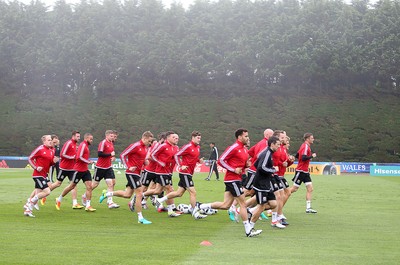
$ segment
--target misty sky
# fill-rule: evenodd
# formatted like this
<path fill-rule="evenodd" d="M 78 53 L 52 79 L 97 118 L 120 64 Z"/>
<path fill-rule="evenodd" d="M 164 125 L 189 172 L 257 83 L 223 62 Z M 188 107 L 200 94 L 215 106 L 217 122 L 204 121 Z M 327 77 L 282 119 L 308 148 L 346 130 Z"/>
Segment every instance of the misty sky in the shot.
<path fill-rule="evenodd" d="M 174 2 L 180 3 L 184 6 L 183 7 L 187 9 L 191 4 L 195 2 L 195 0 L 162 0 L 162 1 L 166 7 L 169 7 L 170 4 Z M 51 5 L 57 0 L 40 0 L 43 2 L 49 5 Z M 66 0 L 67 3 L 78 3 L 81 1 L 79 0 Z M 31 0 L 16 0 L 27 4 L 29 4 Z M 370 3 L 373 4 L 380 0 L 369 0 Z M 351 3 L 351 0 L 344 0 L 344 2 L 349 3 Z M 208 0 L 211 1 L 218 1 L 216 0 Z"/>
<path fill-rule="evenodd" d="M 169 7 L 170 4 L 174 2 L 178 2 L 182 4 L 184 8 L 188 8 L 195 0 L 162 0 L 165 6 Z M 57 1 L 55 0 L 40 0 L 50 6 L 51 5 L 55 2 Z M 71 3 L 71 4 L 80 2 L 80 0 L 66 0 L 67 3 Z M 16 1 L 22 2 L 26 4 L 28 4 L 32 1 L 30 0 L 18 0 Z"/>

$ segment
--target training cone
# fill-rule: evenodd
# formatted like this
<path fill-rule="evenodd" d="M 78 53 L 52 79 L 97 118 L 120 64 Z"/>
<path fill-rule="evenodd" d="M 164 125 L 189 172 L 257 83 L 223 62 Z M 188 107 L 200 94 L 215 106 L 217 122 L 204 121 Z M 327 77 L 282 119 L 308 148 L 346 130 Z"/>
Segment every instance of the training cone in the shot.
<path fill-rule="evenodd" d="M 212 246 L 212 243 L 208 241 L 202 241 L 200 244 L 200 245 L 205 246 Z"/>

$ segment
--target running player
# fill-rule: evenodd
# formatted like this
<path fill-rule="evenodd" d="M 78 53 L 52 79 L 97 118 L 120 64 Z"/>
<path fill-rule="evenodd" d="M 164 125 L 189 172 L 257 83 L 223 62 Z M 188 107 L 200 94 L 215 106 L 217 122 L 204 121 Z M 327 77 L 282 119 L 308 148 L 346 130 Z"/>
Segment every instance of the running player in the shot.
<path fill-rule="evenodd" d="M 241 128 L 235 131 L 236 142 L 224 151 L 219 160 L 219 164 L 227 170 L 224 178 L 225 190 L 223 202 L 215 202 L 196 205 L 196 208 L 205 209 L 219 209 L 228 210 L 235 199 L 236 199 L 240 207 L 240 215 L 242 219 L 245 230 L 246 237 L 251 237 L 259 235 L 263 230 L 253 230 L 248 220 L 248 216 L 245 201 L 245 197 L 242 190 L 242 175 L 248 165 L 247 163 L 248 159 L 248 151 L 245 146 L 249 140 L 248 130 Z"/>
<path fill-rule="evenodd" d="M 28 198 L 27 202 L 24 206 L 24 215 L 30 217 L 35 217 L 32 212 L 34 205 L 38 203 L 38 200 L 48 196 L 51 191 L 47 184 L 47 175 L 51 166 L 56 163 L 59 159 L 54 156 L 54 151 L 52 142 L 51 135 L 45 135 L 41 137 L 41 139 L 43 144 L 39 146 L 33 151 L 29 157 L 28 161 L 31 166 L 34 170 L 32 176 L 33 180 L 35 184 L 35 194 L 32 199 Z"/>
<path fill-rule="evenodd" d="M 115 176 L 113 172 L 112 163 L 115 159 L 115 154 L 114 147 L 113 143 L 115 135 L 113 130 L 106 130 L 105 135 L 105 139 L 100 142 L 98 146 L 98 158 L 95 169 L 92 184 L 92 190 L 98 187 L 101 180 L 104 179 L 107 185 L 107 190 L 111 192 L 114 188 L 115 182 Z M 107 201 L 108 207 L 109 209 L 118 208 L 121 206 L 113 202 L 112 197 L 109 197 Z M 87 199 L 84 194 L 82 197 L 82 201 L 85 205 Z"/>
<path fill-rule="evenodd" d="M 72 179 L 75 172 L 74 168 L 76 156 L 77 148 L 77 144 L 80 139 L 80 135 L 79 131 L 73 131 L 72 136 L 63 146 L 60 153 L 60 170 L 57 176 L 57 181 L 52 184 L 50 188 L 52 191 L 56 188 L 60 187 L 65 178 L 68 177 L 69 181 L 72 182 Z M 77 202 L 77 190 L 78 189 L 74 188 L 71 193 L 72 197 L 72 202 L 73 200 L 72 207 L 74 209 L 81 209 L 85 207 L 81 205 Z M 55 205 L 57 210 L 60 210 L 62 199 L 63 198 L 61 195 L 56 199 L 56 203 Z"/>
<path fill-rule="evenodd" d="M 268 139 L 268 148 L 262 151 L 258 156 L 258 158 L 255 163 L 256 173 L 253 188 L 255 191 L 255 195 L 257 202 L 257 206 L 253 212 L 250 221 L 250 226 L 253 228 L 260 215 L 265 209 L 268 203 L 268 208 L 272 209 L 274 212 L 277 205 L 274 192 L 274 188 L 271 184 L 273 178 L 276 171 L 273 161 L 273 153 L 280 147 L 280 142 L 278 138 L 273 136 Z"/>
<path fill-rule="evenodd" d="M 317 213 L 317 211 L 311 208 L 311 204 L 313 188 L 311 177 L 309 171 L 309 164 L 311 160 L 317 156 L 311 149 L 311 145 L 314 141 L 314 137 L 312 133 L 305 133 L 303 138 L 304 142 L 300 147 L 298 154 L 298 164 L 296 168 L 295 176 L 292 180 L 294 183 L 291 189 L 291 193 L 296 192 L 299 188 L 299 187 L 303 181 L 306 186 L 306 213 Z"/>
<path fill-rule="evenodd" d="M 156 184 L 155 185 L 157 176 L 155 172 L 157 164 L 156 162 L 151 159 L 151 153 L 160 145 L 164 143 L 166 137 L 166 133 L 165 132 L 161 132 L 158 136 L 158 141 L 153 141 L 151 146 L 148 151 L 146 157 L 146 161 L 148 161 L 148 163 L 145 167 L 142 173 L 141 182 L 143 186 L 143 192 L 145 192 L 149 189 L 154 189 Z M 147 209 L 147 197 L 143 195 L 142 202 L 142 208 Z M 135 204 L 133 200 L 133 198 L 130 203 L 130 205 L 134 205 Z M 153 195 L 152 197 L 151 196 L 153 202 L 154 200 Z M 155 206 L 155 201 L 154 204 Z"/>
<path fill-rule="evenodd" d="M 84 141 L 82 141 L 78 148 L 76 162 L 74 165 L 74 173 L 71 181 L 69 185 L 65 188 L 60 196 L 59 195 L 58 201 L 61 202 L 63 197 L 67 195 L 71 191 L 75 189 L 77 185 L 80 180 L 85 184 L 86 190 L 85 194 L 86 198 L 85 210 L 88 212 L 93 212 L 97 210 L 91 206 L 92 188 L 92 177 L 87 165 L 94 163 L 95 162 L 90 160 L 90 152 L 89 147 L 93 142 L 93 135 L 87 132 L 84 136 Z"/>
<path fill-rule="evenodd" d="M 152 222 L 145 219 L 142 214 L 142 206 L 141 202 L 142 200 L 143 188 L 141 183 L 140 174 L 142 167 L 145 163 L 146 154 L 147 154 L 148 147 L 153 139 L 153 134 L 149 131 L 147 131 L 142 134 L 141 140 L 131 144 L 121 153 L 120 158 L 126 169 L 125 175 L 127 179 L 126 190 L 108 191 L 104 190 L 100 198 L 100 203 L 107 197 L 117 196 L 130 199 L 135 192 L 136 198 L 136 203 L 128 207 L 133 211 L 136 209 L 138 216 L 138 223 L 145 224 L 151 224 Z"/>
<path fill-rule="evenodd" d="M 180 197 L 188 190 L 190 197 L 190 202 L 193 211 L 196 205 L 196 191 L 194 187 L 193 176 L 194 170 L 197 163 L 202 163 L 204 160 L 199 158 L 200 154 L 200 149 L 201 133 L 197 131 L 193 131 L 191 135 L 191 141 L 187 144 L 182 147 L 174 156 L 179 174 L 180 179 L 177 190 L 169 193 L 165 196 L 156 200 L 157 206 L 160 206 L 163 202 L 173 198 Z M 207 215 L 203 215 L 198 212 L 192 211 L 192 214 L 195 219 L 201 219 L 207 217 Z"/>
<path fill-rule="evenodd" d="M 171 131 L 166 133 L 166 141 L 160 145 L 152 152 L 151 157 L 157 164 L 155 171 L 156 175 L 156 188 L 147 190 L 144 194 L 145 196 L 156 195 L 160 194 L 164 190 L 168 193 L 173 192 L 172 179 L 172 173 L 176 163 L 174 158 L 175 154 L 179 151 L 177 144 L 179 140 L 179 136 L 173 132 Z M 173 199 L 168 199 L 167 202 L 168 215 L 171 217 L 176 217 L 180 215 L 180 214 L 174 211 L 175 207 Z"/>

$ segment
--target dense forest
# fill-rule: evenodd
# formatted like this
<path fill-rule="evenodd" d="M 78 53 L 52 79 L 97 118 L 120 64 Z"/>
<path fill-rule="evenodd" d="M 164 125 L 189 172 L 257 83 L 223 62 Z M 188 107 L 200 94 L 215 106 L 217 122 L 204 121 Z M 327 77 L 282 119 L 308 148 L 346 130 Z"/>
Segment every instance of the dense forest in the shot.
<path fill-rule="evenodd" d="M 312 131 L 316 139 L 314 147 L 320 161 L 352 161 L 397 162 L 400 145 L 399 101 L 400 57 L 400 0 L 382 0 L 373 5 L 366 0 L 353 0 L 350 5 L 338 0 L 226 0 L 214 1 L 198 0 L 187 10 L 177 3 L 165 8 L 160 0 L 96 1 L 83 0 L 78 4 L 67 4 L 62 0 L 50 7 L 39 1 L 33 1 L 29 4 L 0 0 L 0 100 L 1 106 L 0 155 L 28 155 L 38 143 L 42 134 L 57 133 L 64 142 L 74 128 L 83 132 L 92 132 L 95 136 L 95 146 L 101 140 L 106 129 L 115 129 L 121 132 L 115 149 L 120 152 L 132 141 L 137 140 L 145 129 L 156 133 L 172 129 L 181 135 L 180 145 L 188 141 L 191 130 L 200 130 L 203 134 L 203 156 L 208 154 L 208 142 L 215 141 L 221 150 L 234 141 L 233 131 L 241 126 L 249 129 L 253 145 L 262 138 L 262 131 L 267 127 L 286 130 L 292 138 L 292 152 L 297 150 L 304 132 Z"/>

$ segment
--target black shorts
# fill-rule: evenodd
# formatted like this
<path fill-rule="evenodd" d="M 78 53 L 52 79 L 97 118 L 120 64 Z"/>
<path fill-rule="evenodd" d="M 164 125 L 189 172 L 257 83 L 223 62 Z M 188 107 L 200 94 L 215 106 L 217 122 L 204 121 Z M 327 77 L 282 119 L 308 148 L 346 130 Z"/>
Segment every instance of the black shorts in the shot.
<path fill-rule="evenodd" d="M 158 183 L 162 186 L 172 185 L 172 176 L 168 174 L 156 174 L 157 178 L 156 176 L 156 183 Z"/>
<path fill-rule="evenodd" d="M 102 180 L 103 179 L 115 179 L 115 174 L 114 176 L 113 168 L 104 169 L 100 168 L 95 168 L 94 175 L 93 174 L 93 179 L 98 182 Z"/>
<path fill-rule="evenodd" d="M 47 182 L 52 182 L 49 176 L 49 173 L 45 178 Z"/>
<path fill-rule="evenodd" d="M 142 185 L 148 187 L 150 184 L 152 180 L 155 184 L 156 182 L 157 175 L 155 173 L 146 171 L 145 169 L 142 174 L 141 181 Z"/>
<path fill-rule="evenodd" d="M 76 171 L 73 177 L 73 183 L 77 184 L 81 179 L 84 182 L 93 180 L 92 179 L 92 178 L 91 174 L 89 170 L 82 172 L 80 172 Z"/>
<path fill-rule="evenodd" d="M 48 188 L 48 182 L 46 178 L 42 177 L 35 177 L 36 178 L 33 178 L 34 183 L 35 181 L 35 189 L 40 189 L 42 190 Z"/>
<path fill-rule="evenodd" d="M 225 192 L 227 191 L 231 193 L 234 197 L 238 197 L 242 195 L 243 193 L 241 182 L 242 181 L 235 181 L 233 182 L 224 182 L 226 187 L 225 188 Z"/>
<path fill-rule="evenodd" d="M 284 188 L 284 189 L 289 188 L 289 184 L 287 180 L 285 179 L 286 178 L 281 176 L 279 177 L 282 184 Z"/>
<path fill-rule="evenodd" d="M 292 180 L 293 181 L 295 186 L 299 186 L 304 182 L 305 184 L 313 182 L 312 181 L 310 175 L 310 173 L 300 172 L 302 171 L 296 171 L 295 175 Z"/>
<path fill-rule="evenodd" d="M 275 175 L 271 178 L 271 182 L 274 192 L 280 190 L 284 189 L 283 188 L 283 185 L 281 181 L 280 182 L 280 178 L 276 175 Z"/>
<path fill-rule="evenodd" d="M 132 189 L 136 189 L 142 186 L 141 179 L 142 178 L 138 175 L 134 174 L 125 174 L 126 176 L 127 182 L 126 187 L 130 187 Z"/>
<path fill-rule="evenodd" d="M 69 181 L 72 181 L 73 176 L 75 172 L 76 171 L 70 170 L 66 170 L 60 169 L 60 170 L 57 176 L 57 180 L 61 182 L 66 178 L 64 177 L 68 177 Z"/>
<path fill-rule="evenodd" d="M 255 175 L 256 173 L 252 171 L 248 171 L 247 177 L 244 179 L 242 183 L 243 183 L 243 187 L 248 190 L 251 190 L 253 188 L 254 178 L 255 180 Z"/>
<path fill-rule="evenodd" d="M 178 186 L 186 189 L 186 188 L 190 187 L 194 187 L 194 183 L 192 179 L 192 175 L 188 174 L 179 173 L 180 181 L 179 180 Z"/>
<path fill-rule="evenodd" d="M 264 204 L 268 202 L 269 201 L 276 200 L 276 198 L 273 192 L 263 191 L 255 190 L 255 197 L 256 195 L 257 204 Z"/>

